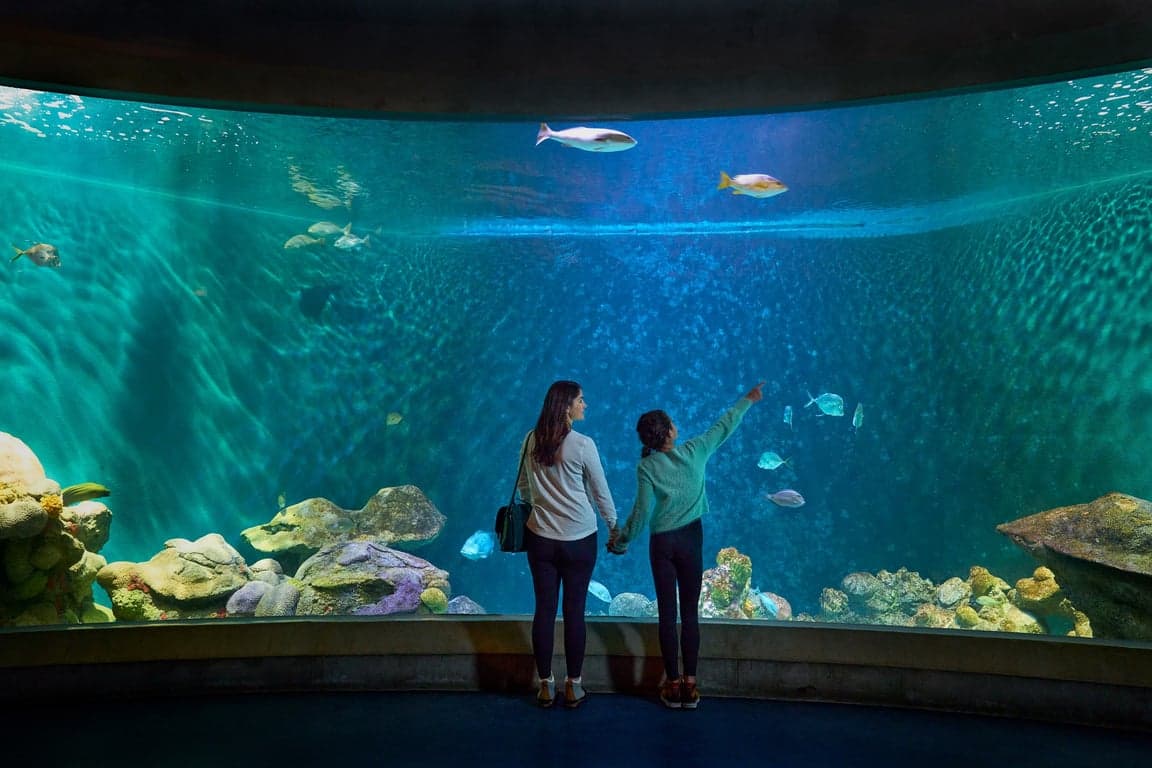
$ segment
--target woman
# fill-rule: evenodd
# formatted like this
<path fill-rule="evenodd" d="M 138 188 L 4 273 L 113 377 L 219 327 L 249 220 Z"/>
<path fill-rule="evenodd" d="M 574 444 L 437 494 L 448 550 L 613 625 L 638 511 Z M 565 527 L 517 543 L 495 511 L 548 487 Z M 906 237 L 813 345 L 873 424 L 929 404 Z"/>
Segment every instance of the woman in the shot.
<path fill-rule="evenodd" d="M 579 384 L 572 381 L 555 381 L 548 390 L 534 430 L 526 437 L 520 453 L 524 458 L 524 471 L 520 481 L 520 493 L 534 507 L 527 523 L 525 546 L 533 579 L 535 610 L 532 628 L 532 640 L 539 681 L 538 703 L 547 708 L 555 700 L 555 681 L 551 668 L 559 593 L 563 585 L 563 611 L 566 664 L 565 705 L 574 709 L 587 697 L 582 682 L 582 667 L 586 645 L 585 610 L 587 592 L 598 553 L 596 507 L 613 535 L 616 528 L 617 516 L 596 446 L 590 438 L 571 429 L 574 422 L 584 419 L 586 404 Z"/>
<path fill-rule="evenodd" d="M 703 569 L 701 519 L 709 507 L 705 491 L 705 466 L 717 449 L 734 431 L 751 405 L 762 398 L 762 381 L 736 403 L 705 433 L 677 446 L 678 429 L 663 410 L 648 411 L 639 418 L 636 429 L 642 445 L 642 457 L 637 467 L 638 488 L 635 503 L 626 524 L 608 544 L 609 551 L 621 555 L 650 521 L 651 529 L 649 557 L 657 597 L 659 637 L 666 675 L 659 697 L 668 708 L 696 709 L 699 701 L 696 679 L 700 641 L 699 606 Z M 682 614 L 681 637 L 677 638 L 677 593 Z M 683 649 L 683 678 L 679 670 L 679 649 Z"/>

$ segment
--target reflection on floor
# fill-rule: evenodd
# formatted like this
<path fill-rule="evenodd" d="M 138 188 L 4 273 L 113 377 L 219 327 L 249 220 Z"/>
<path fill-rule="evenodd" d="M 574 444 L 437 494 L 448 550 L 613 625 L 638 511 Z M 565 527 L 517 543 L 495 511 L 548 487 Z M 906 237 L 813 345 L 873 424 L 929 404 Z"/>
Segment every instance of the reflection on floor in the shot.
<path fill-rule="evenodd" d="M 1020 768 L 1066 765 L 1146 766 L 1152 750 L 1152 735 L 1027 721 L 856 706 L 733 699 L 704 698 L 698 711 L 667 711 L 654 699 L 593 693 L 580 709 L 537 709 L 531 693 L 516 697 L 478 693 L 392 693 L 263 694 L 91 702 L 86 704 L 38 704 L 3 714 L 6 753 L 35 758 L 36 766 L 224 766 L 463 765 L 493 768 L 498 765 L 626 766 L 630 768 L 733 765 L 862 767 L 902 765 L 942 767 L 1009 765 Z"/>

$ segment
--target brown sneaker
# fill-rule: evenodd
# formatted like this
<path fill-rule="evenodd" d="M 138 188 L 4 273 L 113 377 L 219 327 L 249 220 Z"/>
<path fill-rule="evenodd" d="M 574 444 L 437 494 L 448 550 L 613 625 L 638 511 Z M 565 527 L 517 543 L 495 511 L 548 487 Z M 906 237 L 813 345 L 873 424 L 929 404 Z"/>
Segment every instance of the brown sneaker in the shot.
<path fill-rule="evenodd" d="M 539 683 L 539 689 L 537 697 L 537 704 L 542 707 L 551 707 L 555 699 L 555 683 L 554 679 L 541 679 Z"/>
<path fill-rule="evenodd" d="M 566 707 L 574 709 L 582 704 L 587 696 L 581 682 L 578 682 L 568 679 L 565 686 L 565 703 Z"/>
<path fill-rule="evenodd" d="M 661 686 L 659 696 L 662 703 L 667 707 L 671 709 L 678 709 L 682 707 L 681 681 L 677 680 L 666 680 Z"/>
<path fill-rule="evenodd" d="M 700 700 L 700 696 L 695 682 L 689 682 L 685 681 L 681 686 L 681 706 L 685 709 L 696 709 Z"/>

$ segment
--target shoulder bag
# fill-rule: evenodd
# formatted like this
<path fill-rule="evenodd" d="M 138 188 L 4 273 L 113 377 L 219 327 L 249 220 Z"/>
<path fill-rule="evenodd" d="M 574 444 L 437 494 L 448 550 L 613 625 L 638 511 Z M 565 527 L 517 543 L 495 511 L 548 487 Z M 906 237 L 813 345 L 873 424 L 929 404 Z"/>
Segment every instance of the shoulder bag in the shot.
<path fill-rule="evenodd" d="M 509 504 L 498 509 L 495 522 L 495 531 L 498 541 L 500 550 L 504 552 L 523 552 L 525 548 L 525 533 L 527 520 L 532 510 L 532 505 L 521 498 L 519 492 L 519 482 L 523 473 L 527 441 L 526 437 L 521 454 L 519 467 Z"/>

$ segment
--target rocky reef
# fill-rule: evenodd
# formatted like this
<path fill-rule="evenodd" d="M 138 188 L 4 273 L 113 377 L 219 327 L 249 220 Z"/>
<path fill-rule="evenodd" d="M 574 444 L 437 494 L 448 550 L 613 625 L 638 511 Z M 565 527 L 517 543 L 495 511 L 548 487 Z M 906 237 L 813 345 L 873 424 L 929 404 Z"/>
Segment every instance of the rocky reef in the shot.
<path fill-rule="evenodd" d="M 700 602 L 700 617 L 705 618 L 755 619 L 771 619 L 786 620 L 792 618 L 792 607 L 785 598 L 770 592 L 763 592 L 752 586 L 752 563 L 750 558 L 733 547 L 720 549 L 716 558 L 716 566 L 704 571 Z"/>
<path fill-rule="evenodd" d="M 104 504 L 92 500 L 65 507 L 59 484 L 46 476 L 45 470 L 32 450 L 16 437 L 0 431 L 0 565 L 0 626 L 18 626 L 63 623 L 96 623 L 111 620 L 111 612 L 94 603 L 92 585 L 105 562 L 98 552 L 108 538 L 112 514 Z"/>

